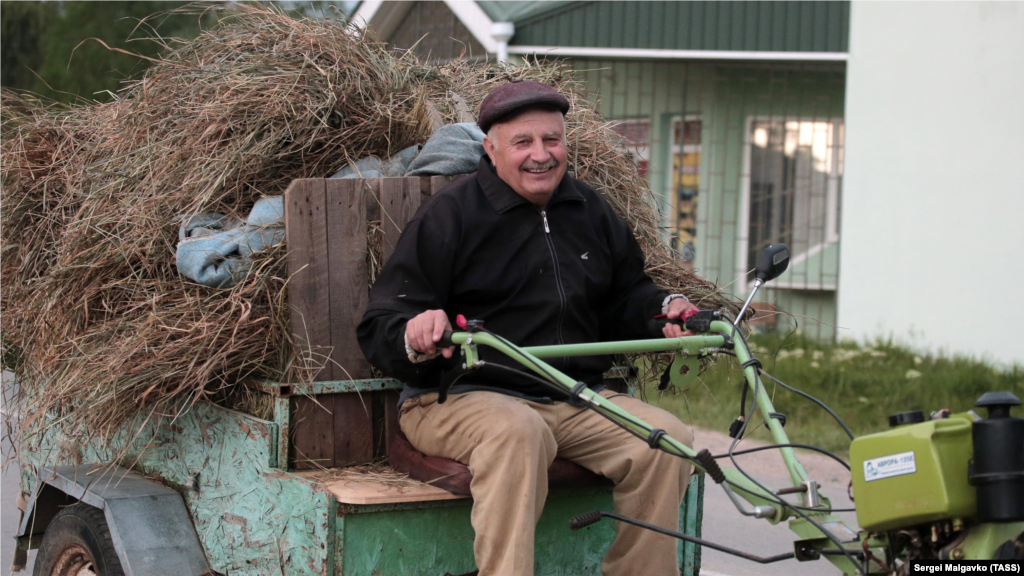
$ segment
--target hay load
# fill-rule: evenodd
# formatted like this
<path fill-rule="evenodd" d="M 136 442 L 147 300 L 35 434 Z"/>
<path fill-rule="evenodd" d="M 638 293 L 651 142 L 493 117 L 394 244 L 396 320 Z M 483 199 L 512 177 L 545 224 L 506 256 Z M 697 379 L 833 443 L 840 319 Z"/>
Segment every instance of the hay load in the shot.
<path fill-rule="evenodd" d="M 499 68 L 462 62 L 430 67 L 369 37 L 323 21 L 297 20 L 262 6 L 235 6 L 216 27 L 164 57 L 108 103 L 66 107 L 3 91 L 2 148 L 2 329 L 6 363 L 21 383 L 23 436 L 39 429 L 48 415 L 60 414 L 71 444 L 109 436 L 131 417 L 166 412 L 172 403 L 214 397 L 247 376 L 299 382 L 312 376 L 293 368 L 285 299 L 284 246 L 259 252 L 250 274 L 231 289 L 212 289 L 186 280 L 176 271 L 177 216 L 213 212 L 242 218 L 262 197 L 281 194 L 294 178 L 324 178 L 366 155 L 383 157 L 428 139 L 438 119 L 456 123 L 467 105 L 473 111 L 493 86 L 517 78 L 536 79 L 558 87 L 574 104 L 567 123 L 570 158 L 579 177 L 603 193 L 632 226 L 648 257 L 651 275 L 663 286 L 683 292 L 705 309 L 733 306 L 717 287 L 678 266 L 659 236 L 656 207 L 632 160 L 614 148 L 614 135 L 586 99 L 584 88 L 555 63 Z"/>

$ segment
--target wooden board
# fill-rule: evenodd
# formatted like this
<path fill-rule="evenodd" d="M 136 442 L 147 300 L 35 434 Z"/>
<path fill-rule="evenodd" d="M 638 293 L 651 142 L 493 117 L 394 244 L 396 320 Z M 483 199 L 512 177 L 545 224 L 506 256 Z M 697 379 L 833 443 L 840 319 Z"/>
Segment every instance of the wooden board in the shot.
<path fill-rule="evenodd" d="M 335 394 L 312 397 L 297 395 L 290 398 L 291 439 L 288 453 L 289 468 L 299 470 L 327 468 L 335 466 L 335 438 L 336 430 L 334 426 Z"/>
<path fill-rule="evenodd" d="M 326 235 L 328 242 L 327 256 L 329 272 L 328 276 L 330 287 L 329 318 L 331 357 L 334 380 L 366 379 L 371 376 L 370 365 L 360 350 L 356 335 L 356 329 L 368 304 L 367 235 L 366 208 L 367 190 L 362 179 L 332 179 L 326 181 Z"/>
<path fill-rule="evenodd" d="M 388 451 L 394 439 L 400 430 L 398 401 L 400 395 L 398 390 L 387 390 L 379 393 L 383 397 L 384 407 L 384 428 L 383 432 L 384 436 L 384 443 L 382 455 L 389 455 Z"/>
<path fill-rule="evenodd" d="M 385 453 L 375 454 L 374 445 L 374 428 L 372 406 L 386 390 L 377 392 L 320 394 L 313 397 L 296 395 L 289 398 L 291 409 L 291 440 L 289 444 L 289 468 L 296 470 L 307 470 L 348 466 L 369 462 Z M 383 420 L 377 427 L 384 431 L 386 424 Z"/>
<path fill-rule="evenodd" d="M 465 499 L 470 497 L 455 495 L 443 489 L 409 479 L 399 483 L 387 483 L 372 479 L 350 478 L 326 483 L 327 490 L 332 493 L 339 503 L 361 505 L 435 501 Z"/>
<path fill-rule="evenodd" d="M 419 208 L 422 200 L 420 189 L 420 183 L 417 178 L 385 178 L 380 180 L 380 194 L 381 216 L 383 234 L 382 257 L 385 262 L 389 259 L 394 250 L 403 229 Z"/>
<path fill-rule="evenodd" d="M 370 220 L 380 219 L 382 231 L 382 256 L 385 262 L 393 252 L 403 229 L 424 201 L 424 193 L 433 194 L 462 176 L 434 176 L 428 177 L 365 179 L 306 179 L 294 181 L 285 194 L 289 282 L 288 292 L 293 336 L 302 351 L 304 367 L 324 365 L 315 378 L 320 381 L 369 378 L 372 370 L 358 346 L 356 329 L 368 302 L 367 227 Z"/>
<path fill-rule="evenodd" d="M 463 177 L 461 174 L 456 176 L 430 176 L 430 193 L 431 195 L 435 194 L 452 182 Z"/>
<path fill-rule="evenodd" d="M 332 396 L 334 408 L 333 421 L 333 466 L 340 467 L 369 462 L 373 459 L 372 393 L 348 393 L 321 395 L 317 398 Z"/>
<path fill-rule="evenodd" d="M 317 381 L 371 378 L 371 368 L 360 350 L 355 332 L 369 301 L 367 224 L 374 219 L 381 222 L 383 259 L 390 257 L 406 224 L 428 197 L 459 177 L 449 176 L 407 178 L 295 180 L 285 194 L 289 282 L 288 293 L 294 342 L 302 354 L 301 366 L 310 370 L 323 366 L 316 375 Z M 299 470 L 339 467 L 367 462 L 386 453 L 391 440 L 399 430 L 396 391 L 317 395 L 314 399 L 297 393 L 288 400 L 290 413 L 289 468 Z"/>
<path fill-rule="evenodd" d="M 333 371 L 328 360 L 330 353 L 330 319 L 325 312 L 329 309 L 330 291 L 328 263 L 322 256 L 328 253 L 327 224 L 327 211 L 325 199 L 325 181 L 321 179 L 301 179 L 293 182 L 284 195 L 289 282 L 288 295 L 290 307 L 290 323 L 299 357 L 300 367 L 310 369 L 318 365 L 324 365 L 317 375 L 318 380 L 333 380 Z"/>

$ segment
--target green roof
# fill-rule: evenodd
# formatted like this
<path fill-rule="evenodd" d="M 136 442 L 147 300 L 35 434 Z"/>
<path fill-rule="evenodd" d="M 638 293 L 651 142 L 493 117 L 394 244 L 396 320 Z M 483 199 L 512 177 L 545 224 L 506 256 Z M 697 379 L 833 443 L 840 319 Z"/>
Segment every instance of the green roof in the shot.
<path fill-rule="evenodd" d="M 579 3 L 570 1 L 478 1 L 477 3 L 493 22 L 516 22 L 539 15 L 564 6 Z"/>
<path fill-rule="evenodd" d="M 514 21 L 517 32 L 509 44 L 521 46 L 537 46 L 692 50 L 818 52 L 848 52 L 850 1 L 785 1 L 765 0 L 760 1 L 642 1 L 552 2 L 477 2 L 493 21 Z"/>

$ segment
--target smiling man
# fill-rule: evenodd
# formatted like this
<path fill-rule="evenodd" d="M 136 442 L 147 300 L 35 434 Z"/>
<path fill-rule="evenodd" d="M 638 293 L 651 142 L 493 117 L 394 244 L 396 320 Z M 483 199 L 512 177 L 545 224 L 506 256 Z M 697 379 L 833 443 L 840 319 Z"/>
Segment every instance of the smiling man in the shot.
<path fill-rule="evenodd" d="M 660 312 L 677 319 L 693 306 L 683 297 L 660 290 L 644 271 L 644 255 L 628 227 L 596 191 L 568 175 L 564 116 L 570 103 L 554 89 L 534 81 L 516 81 L 496 88 L 482 102 L 478 125 L 487 135 L 477 172 L 455 182 L 431 198 L 409 222 L 371 292 L 370 302 L 357 334 L 366 357 L 383 372 L 407 383 L 401 397 L 400 427 L 415 447 L 426 454 L 459 460 L 472 471 L 474 552 L 481 576 L 526 576 L 534 573 L 534 531 L 547 495 L 547 470 L 557 455 L 613 480 L 615 511 L 674 530 L 692 467 L 688 462 L 650 447 L 597 414 L 567 402 L 567 397 L 514 372 L 521 366 L 485 346 L 479 350 L 485 366 L 465 374 L 452 386 L 447 403 L 437 403 L 440 376 L 460 363 L 451 350 L 436 345 L 457 314 L 485 322 L 486 328 L 522 347 L 647 338 L 646 322 Z M 601 571 L 609 576 L 678 574 L 675 539 L 628 525 L 616 524 L 616 538 L 605 557 Z M 602 375 L 612 365 L 609 356 L 552 359 L 550 364 L 673 437 L 691 444 L 690 432 L 672 415 L 626 395 L 603 389 Z M 663 332 L 670 338 L 683 334 L 672 324 Z"/>

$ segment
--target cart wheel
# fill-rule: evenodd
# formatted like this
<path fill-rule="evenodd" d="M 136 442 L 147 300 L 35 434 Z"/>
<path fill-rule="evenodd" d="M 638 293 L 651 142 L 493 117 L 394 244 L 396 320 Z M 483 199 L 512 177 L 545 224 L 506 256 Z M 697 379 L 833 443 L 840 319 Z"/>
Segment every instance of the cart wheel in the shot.
<path fill-rule="evenodd" d="M 125 576 L 117 555 L 103 512 L 82 502 L 64 509 L 55 516 L 45 531 L 35 563 L 33 576 Z"/>

